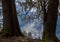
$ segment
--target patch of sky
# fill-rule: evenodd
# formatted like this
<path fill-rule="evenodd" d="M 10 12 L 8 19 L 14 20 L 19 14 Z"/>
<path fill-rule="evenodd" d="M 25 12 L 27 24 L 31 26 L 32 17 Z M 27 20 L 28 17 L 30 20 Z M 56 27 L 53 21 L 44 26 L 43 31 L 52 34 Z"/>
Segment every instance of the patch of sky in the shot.
<path fill-rule="evenodd" d="M 36 12 L 37 8 L 35 7 L 34 6 L 31 10 L 31 12 L 34 12 L 32 13 Z"/>
<path fill-rule="evenodd" d="M 20 16 L 18 16 L 18 20 L 19 20 L 20 26 L 22 30 L 25 30 L 28 33 L 28 32 L 32 32 L 32 34 L 34 34 L 35 36 L 34 37 L 37 38 L 38 35 L 41 35 L 38 33 L 40 29 L 41 30 L 41 26 L 40 26 L 41 24 L 38 23 L 39 22 L 38 19 L 34 19 L 33 20 L 31 19 L 26 24 L 24 21 L 20 20 L 25 18 L 23 14 L 26 14 L 27 13 L 26 17 L 29 17 L 32 14 L 32 11 L 35 16 L 37 14 L 35 13 L 37 9 L 35 7 L 31 8 L 31 10 L 27 9 L 27 11 L 24 11 L 24 9 L 22 8 L 22 6 L 17 6 L 18 8 L 17 8 L 20 13 L 21 17 Z M 21 13 L 21 12 L 23 12 Z M 23 11 L 22 10 L 23 10 Z M 29 10 L 29 11 L 28 10 Z M 30 29 L 29 29 L 30 28 Z M 32 31 L 33 31 L 33 32 Z M 36 35 L 35 34 L 36 34 Z M 38 35 L 37 34 L 38 34 Z"/>
<path fill-rule="evenodd" d="M 60 16 L 58 16 L 57 26 L 57 30 L 56 33 L 59 34 L 60 32 Z"/>
<path fill-rule="evenodd" d="M 27 1 L 25 0 L 16 0 L 16 2 L 21 2 L 22 3 Z"/>

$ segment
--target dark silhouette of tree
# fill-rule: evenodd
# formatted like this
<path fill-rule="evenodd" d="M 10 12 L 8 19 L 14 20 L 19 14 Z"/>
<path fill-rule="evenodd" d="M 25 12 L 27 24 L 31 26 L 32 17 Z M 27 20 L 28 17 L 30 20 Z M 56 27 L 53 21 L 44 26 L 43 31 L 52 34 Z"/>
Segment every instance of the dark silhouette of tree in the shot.
<path fill-rule="evenodd" d="M 50 42 L 51 41 L 51 42 L 57 42 L 58 40 L 56 36 L 56 23 L 57 23 L 57 16 L 59 15 L 57 13 L 58 13 L 58 4 L 59 4 L 59 0 L 49 0 L 49 2 L 48 2 L 48 9 L 47 12 L 46 11 L 45 8 L 42 9 L 44 10 L 44 20 L 43 20 L 44 21 L 44 24 L 43 25 L 44 25 L 44 32 L 43 32 L 43 42 Z M 45 2 L 44 2 L 45 3 Z M 44 7 L 45 7 L 45 6 Z"/>
<path fill-rule="evenodd" d="M 17 16 L 15 4 L 15 0 L 2 0 L 3 13 L 3 28 L 2 32 L 3 36 L 22 36 L 24 35 L 20 32 L 22 31 L 20 30 L 18 21 Z"/>

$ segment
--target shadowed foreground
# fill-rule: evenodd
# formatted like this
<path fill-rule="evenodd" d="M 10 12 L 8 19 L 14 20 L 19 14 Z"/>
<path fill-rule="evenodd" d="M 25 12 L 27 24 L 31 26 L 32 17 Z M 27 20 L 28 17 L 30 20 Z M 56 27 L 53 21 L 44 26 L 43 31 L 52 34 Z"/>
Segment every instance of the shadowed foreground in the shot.
<path fill-rule="evenodd" d="M 39 39 L 32 39 L 20 37 L 12 37 L 4 38 L 0 37 L 0 42 L 43 42 Z"/>
<path fill-rule="evenodd" d="M 4 38 L 0 37 L 0 42 L 42 42 L 42 40 L 38 39 L 32 39 L 20 37 L 7 37 L 9 38 L 2 37 Z M 49 42 L 54 42 L 50 40 Z M 60 42 L 60 41 L 59 40 L 59 42 Z"/>

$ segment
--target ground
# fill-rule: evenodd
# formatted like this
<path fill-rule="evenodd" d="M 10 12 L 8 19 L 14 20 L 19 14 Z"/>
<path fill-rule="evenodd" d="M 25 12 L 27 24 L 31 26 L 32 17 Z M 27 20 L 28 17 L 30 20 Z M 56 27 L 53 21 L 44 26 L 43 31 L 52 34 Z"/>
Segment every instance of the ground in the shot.
<path fill-rule="evenodd" d="M 8 38 L 4 37 L 6 38 L 2 37 L 4 38 L 0 37 L 0 42 L 43 42 L 39 39 L 33 39 L 20 37 L 9 37 Z"/>

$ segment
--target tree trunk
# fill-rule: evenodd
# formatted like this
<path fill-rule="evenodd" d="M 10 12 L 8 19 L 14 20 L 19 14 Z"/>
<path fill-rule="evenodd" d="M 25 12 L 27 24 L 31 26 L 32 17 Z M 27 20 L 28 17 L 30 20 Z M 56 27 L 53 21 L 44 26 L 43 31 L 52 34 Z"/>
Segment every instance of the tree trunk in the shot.
<path fill-rule="evenodd" d="M 49 0 L 48 6 L 48 10 L 46 15 L 44 15 L 44 29 L 43 38 L 43 42 L 51 42 L 49 41 L 53 42 L 57 42 L 58 38 L 57 40 L 56 33 L 56 27 L 57 19 L 58 13 L 57 15 L 58 11 L 58 8 L 59 0 Z M 45 13 L 44 12 L 44 14 L 45 14 Z"/>
<path fill-rule="evenodd" d="M 4 36 L 19 36 L 19 35 L 23 36 L 23 35 L 20 30 L 18 21 L 17 16 L 15 4 L 15 0 L 2 0 L 3 13 L 3 28 L 2 32 Z"/>

